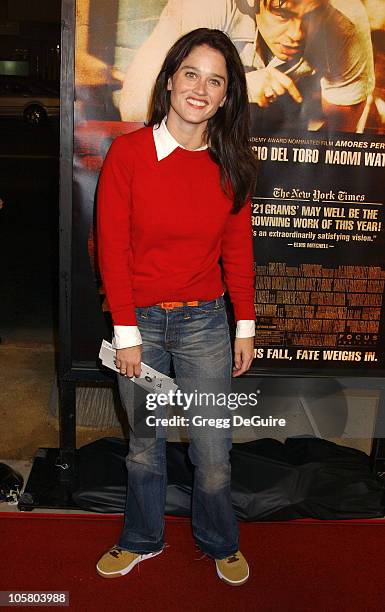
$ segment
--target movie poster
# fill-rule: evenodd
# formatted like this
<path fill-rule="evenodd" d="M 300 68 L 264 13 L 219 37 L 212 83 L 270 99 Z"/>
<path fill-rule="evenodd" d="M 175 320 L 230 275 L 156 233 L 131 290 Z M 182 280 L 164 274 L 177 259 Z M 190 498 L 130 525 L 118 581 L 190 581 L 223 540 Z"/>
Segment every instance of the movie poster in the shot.
<path fill-rule="evenodd" d="M 95 363 L 101 339 L 111 335 L 95 258 L 94 199 L 99 171 L 111 141 L 118 135 L 140 128 L 146 118 L 151 89 L 167 50 L 179 36 L 197 27 L 219 28 L 229 35 L 240 53 L 248 84 L 253 146 L 261 164 L 256 194 L 252 196 L 256 279 L 255 306 L 256 310 L 255 371 L 265 371 L 377 373 L 385 368 L 384 288 L 385 284 L 384 239 L 385 113 L 385 3 L 380 0 L 154 0 L 141 2 L 134 0 L 76 0 L 76 30 L 73 236 L 72 341 L 74 363 Z"/>

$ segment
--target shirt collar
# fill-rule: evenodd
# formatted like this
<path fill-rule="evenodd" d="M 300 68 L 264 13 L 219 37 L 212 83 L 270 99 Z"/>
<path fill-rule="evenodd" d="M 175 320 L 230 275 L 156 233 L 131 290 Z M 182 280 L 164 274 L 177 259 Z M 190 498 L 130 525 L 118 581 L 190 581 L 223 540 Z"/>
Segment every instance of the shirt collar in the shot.
<path fill-rule="evenodd" d="M 159 126 L 153 126 L 153 134 L 154 140 L 157 156 L 158 161 L 160 161 L 168 156 L 178 147 L 186 149 L 176 141 L 167 128 L 166 123 L 166 118 L 164 118 Z M 207 149 L 207 145 L 204 145 L 195 151 L 201 151 Z"/>

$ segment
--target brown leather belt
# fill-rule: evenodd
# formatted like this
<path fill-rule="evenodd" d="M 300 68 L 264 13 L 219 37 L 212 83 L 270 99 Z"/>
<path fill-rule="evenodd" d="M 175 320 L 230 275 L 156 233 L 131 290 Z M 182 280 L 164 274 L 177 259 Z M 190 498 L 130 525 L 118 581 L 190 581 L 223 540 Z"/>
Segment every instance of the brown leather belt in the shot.
<path fill-rule="evenodd" d="M 177 301 L 173 302 L 164 302 L 158 303 L 155 305 L 159 306 L 164 309 L 169 310 L 180 307 L 187 306 L 197 306 L 199 305 L 199 301 L 182 302 L 178 302 Z"/>

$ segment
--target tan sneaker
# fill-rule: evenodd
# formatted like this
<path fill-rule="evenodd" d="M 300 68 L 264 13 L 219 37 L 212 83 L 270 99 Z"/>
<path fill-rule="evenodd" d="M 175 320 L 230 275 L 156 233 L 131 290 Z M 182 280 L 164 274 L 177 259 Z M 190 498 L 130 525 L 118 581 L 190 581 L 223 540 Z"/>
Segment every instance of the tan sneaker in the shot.
<path fill-rule="evenodd" d="M 249 567 L 246 560 L 240 551 L 237 552 L 223 559 L 215 559 L 217 573 L 220 579 L 233 586 L 239 586 L 245 583 L 249 577 Z"/>
<path fill-rule="evenodd" d="M 105 578 L 113 578 L 123 576 L 130 572 L 136 565 L 142 561 L 157 556 L 164 550 L 162 549 L 158 551 L 146 554 L 135 553 L 124 550 L 115 545 L 101 557 L 96 566 L 96 569 L 99 575 Z"/>

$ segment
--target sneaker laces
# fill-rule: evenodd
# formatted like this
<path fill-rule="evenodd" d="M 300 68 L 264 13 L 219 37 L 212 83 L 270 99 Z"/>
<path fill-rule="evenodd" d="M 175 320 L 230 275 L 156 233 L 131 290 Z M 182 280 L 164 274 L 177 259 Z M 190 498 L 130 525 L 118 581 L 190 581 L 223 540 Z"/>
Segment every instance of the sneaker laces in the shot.
<path fill-rule="evenodd" d="M 109 554 L 112 556 L 116 558 L 120 555 L 121 555 L 123 551 L 120 547 L 116 546 L 114 546 L 110 549 Z"/>
<path fill-rule="evenodd" d="M 239 561 L 239 557 L 235 553 L 223 559 L 226 563 L 233 563 Z M 203 559 L 211 559 L 211 558 L 208 554 L 203 552 L 199 547 L 196 543 L 195 546 L 197 553 L 198 551 L 202 552 L 201 556 L 197 558 L 194 559 L 198 561 L 199 561 Z"/>

